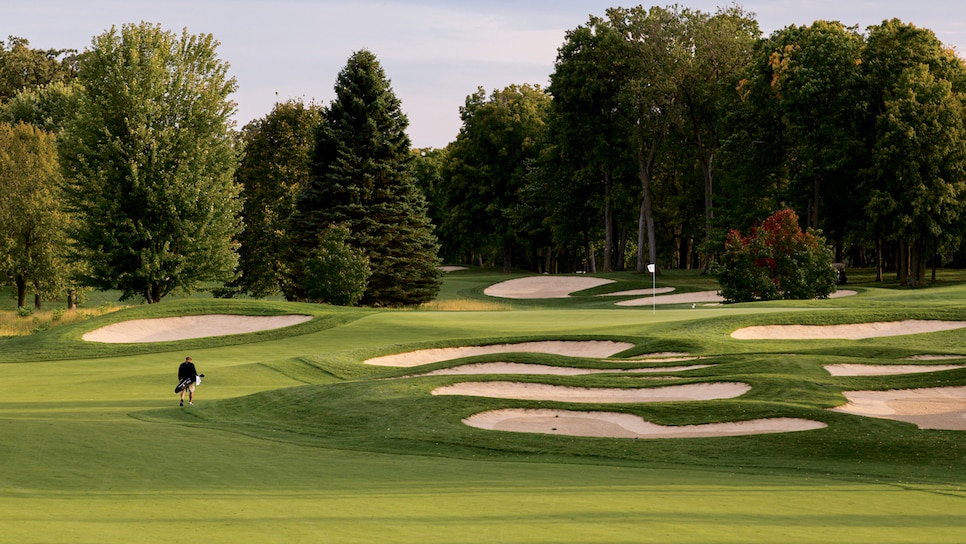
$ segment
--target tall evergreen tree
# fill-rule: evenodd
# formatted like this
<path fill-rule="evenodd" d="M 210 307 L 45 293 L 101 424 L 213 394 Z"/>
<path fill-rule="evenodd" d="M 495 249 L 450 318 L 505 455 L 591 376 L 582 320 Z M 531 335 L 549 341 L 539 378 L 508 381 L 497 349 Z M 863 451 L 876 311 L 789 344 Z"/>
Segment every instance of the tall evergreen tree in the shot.
<path fill-rule="evenodd" d="M 427 215 L 425 198 L 417 188 L 413 171 L 410 139 L 406 133 L 408 122 L 375 55 L 366 49 L 353 54 L 338 76 L 335 88 L 336 97 L 325 114 L 326 121 L 317 132 L 312 181 L 299 197 L 290 227 L 292 238 L 291 270 L 292 284 L 285 294 L 290 298 L 303 299 L 304 263 L 320 242 L 320 237 L 330 225 L 341 225 L 349 230 L 347 245 L 362 250 L 369 260 L 372 274 L 360 303 L 375 306 L 399 306 L 419 304 L 433 299 L 439 290 L 440 281 L 438 243 Z"/>

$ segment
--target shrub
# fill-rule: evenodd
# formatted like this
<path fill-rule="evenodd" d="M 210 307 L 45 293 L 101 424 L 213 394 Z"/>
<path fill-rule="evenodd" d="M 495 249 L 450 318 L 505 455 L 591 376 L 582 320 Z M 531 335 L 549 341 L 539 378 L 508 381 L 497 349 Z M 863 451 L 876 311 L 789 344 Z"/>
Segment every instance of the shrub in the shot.
<path fill-rule="evenodd" d="M 308 301 L 347 306 L 356 305 L 364 294 L 371 272 L 369 261 L 362 251 L 347 245 L 346 240 L 349 235 L 348 229 L 340 226 L 329 227 L 321 236 L 319 244 L 305 263 L 305 272 L 303 287 Z"/>
<path fill-rule="evenodd" d="M 798 223 L 798 217 L 793 210 L 786 209 L 775 213 L 747 236 L 733 230 L 726 236 L 724 253 L 714 271 L 722 287 L 721 294 L 727 302 L 742 302 L 758 300 L 826 298 L 835 288 L 835 272 L 832 266 L 832 254 L 823 237 L 813 231 L 803 232 Z"/>

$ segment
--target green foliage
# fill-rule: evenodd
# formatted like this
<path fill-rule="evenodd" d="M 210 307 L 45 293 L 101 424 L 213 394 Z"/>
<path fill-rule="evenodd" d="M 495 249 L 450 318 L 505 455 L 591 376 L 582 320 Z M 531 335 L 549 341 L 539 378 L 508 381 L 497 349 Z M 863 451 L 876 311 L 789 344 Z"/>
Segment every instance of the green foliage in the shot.
<path fill-rule="evenodd" d="M 7 101 L 23 91 L 59 82 L 67 83 L 77 75 L 77 60 L 76 51 L 71 49 L 52 49 L 42 50 L 30 48 L 29 40 L 11 35 L 6 42 L 0 41 L 0 103 Z"/>
<path fill-rule="evenodd" d="M 463 125 L 455 141 L 450 146 L 441 184 L 443 221 L 440 226 L 440 235 L 447 243 L 447 256 L 453 261 L 466 262 L 470 255 L 497 255 L 505 272 L 509 272 L 513 264 L 514 247 L 519 246 L 525 249 L 534 244 L 528 228 L 521 228 L 521 221 L 514 221 L 514 211 L 519 212 L 520 192 L 525 182 L 530 161 L 536 158 L 542 143 L 550 97 L 539 86 L 512 85 L 488 96 L 482 88 L 468 96 L 460 112 Z"/>
<path fill-rule="evenodd" d="M 353 306 L 360 300 L 365 292 L 371 272 L 368 259 L 362 251 L 346 244 L 350 234 L 347 228 L 334 225 L 321 234 L 319 246 L 311 255 L 305 265 L 305 276 L 302 283 L 308 301 L 334 304 L 344 306 Z"/>
<path fill-rule="evenodd" d="M 962 61 L 943 48 L 932 32 L 892 20 L 872 28 L 865 60 L 868 65 L 876 110 L 874 138 L 872 149 L 873 164 L 867 184 L 869 198 L 866 213 L 875 231 L 883 233 L 886 238 L 900 242 L 909 252 L 908 263 L 899 269 L 901 280 L 910 285 L 924 285 L 927 258 L 960 246 L 965 230 L 963 222 L 966 206 L 966 115 L 963 104 L 966 99 L 966 68 Z"/>
<path fill-rule="evenodd" d="M 285 260 L 288 220 L 294 211 L 297 196 L 309 183 L 311 172 L 310 158 L 315 145 L 315 132 L 322 121 L 321 107 L 294 100 L 276 104 L 272 112 L 264 118 L 252 122 L 243 129 L 241 137 L 244 150 L 235 178 L 242 190 L 244 227 L 239 236 L 239 278 L 228 287 L 232 292 L 244 292 L 255 298 L 277 294 L 285 280 L 287 264 Z"/>
<path fill-rule="evenodd" d="M 381 66 L 371 52 L 363 50 L 352 55 L 338 77 L 335 88 L 336 98 L 325 113 L 326 122 L 321 125 L 316 135 L 312 181 L 299 195 L 289 226 L 290 246 L 287 271 L 291 281 L 286 287 L 286 297 L 302 301 L 307 295 L 301 282 L 303 265 L 318 245 L 319 235 L 332 224 L 343 225 L 350 233 L 347 243 L 368 256 L 372 272 L 361 303 L 376 306 L 399 306 L 416 305 L 433 299 L 439 289 L 438 244 L 426 212 L 426 200 L 415 185 L 410 140 L 405 132 L 408 122 Z"/>
<path fill-rule="evenodd" d="M 72 273 L 77 269 L 67 257 L 69 240 L 67 231 L 73 219 L 64 211 L 60 173 L 54 136 L 33 126 L 21 123 L 13 126 L 0 122 L 0 276 L 16 285 L 18 306 L 25 307 L 28 291 L 47 299 L 65 293 L 71 282 Z"/>
<path fill-rule="evenodd" d="M 0 110 L 0 118 L 12 124 L 20 122 L 31 124 L 48 132 L 55 133 L 59 132 L 75 114 L 77 106 L 77 96 L 72 85 L 58 81 L 41 87 L 24 89 L 9 100 Z"/>
<path fill-rule="evenodd" d="M 237 261 L 234 241 L 240 229 L 238 189 L 231 179 L 237 160 L 230 129 L 234 106 L 228 97 L 236 88 L 235 80 L 227 76 L 228 65 L 216 57 L 217 42 L 209 35 L 177 35 L 147 23 L 110 30 L 94 39 L 91 49 L 84 54 L 79 77 L 81 85 L 77 115 L 66 128 L 59 147 L 68 179 L 67 196 L 78 222 L 74 235 L 78 242 L 78 257 L 91 265 L 83 280 L 94 288 L 119 290 L 123 299 L 140 296 L 151 304 L 177 289 L 191 291 L 208 282 L 231 280 Z"/>
<path fill-rule="evenodd" d="M 802 232 L 795 213 L 788 209 L 777 212 L 768 218 L 748 236 L 743 236 L 737 231 L 731 231 L 726 239 L 724 251 L 715 271 L 722 288 L 720 293 L 728 302 L 745 302 L 759 300 L 826 298 L 835 288 L 835 272 L 831 265 L 832 255 L 823 238 L 811 232 Z"/>

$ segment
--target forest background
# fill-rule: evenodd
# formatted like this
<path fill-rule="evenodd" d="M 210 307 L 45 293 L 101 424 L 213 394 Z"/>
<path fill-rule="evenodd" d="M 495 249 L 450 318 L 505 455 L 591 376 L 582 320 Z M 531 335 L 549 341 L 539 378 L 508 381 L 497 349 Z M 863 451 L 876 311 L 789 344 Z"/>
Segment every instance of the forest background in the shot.
<path fill-rule="evenodd" d="M 763 37 L 753 16 L 736 5 L 710 13 L 675 7 L 613 8 L 566 33 L 548 88 L 526 83 L 470 94 L 460 111 L 463 125 L 455 141 L 441 149 L 411 149 L 399 168 L 418 188 L 426 204 L 412 203 L 417 217 L 424 212 L 435 227 L 441 260 L 549 272 L 643 269 L 650 262 L 662 268 L 706 268 L 713 262 L 729 230 L 749 228 L 778 209 L 795 209 L 806 228 L 821 230 L 834 247 L 836 260 L 895 272 L 905 284 L 923 285 L 928 267 L 953 258 L 962 240 L 964 173 L 963 103 L 966 74 L 962 59 L 929 30 L 891 19 L 863 31 L 837 22 L 818 21 L 805 27 L 789 26 Z M 252 262 L 270 256 L 247 254 L 245 239 L 265 236 L 249 227 L 259 223 L 258 213 L 278 216 L 272 231 L 284 230 L 292 209 L 280 210 L 245 178 L 246 169 L 273 167 L 281 178 L 262 175 L 258 183 L 269 188 L 288 183 L 290 194 L 298 195 L 320 176 L 319 139 L 334 108 L 290 99 L 232 136 L 239 161 L 233 175 L 245 206 L 238 219 L 245 228 L 234 241 L 239 256 L 235 292 L 251 292 Z M 85 55 L 69 50 L 33 50 L 26 39 L 12 38 L 3 46 L 4 114 L 9 122 L 28 121 L 47 134 L 56 134 L 71 112 L 72 84 Z M 65 282 L 30 280 L 37 301 L 63 291 Z M 283 267 L 275 267 L 278 277 L 268 279 L 268 291 L 284 289 Z M 294 138 L 288 143 L 265 131 L 275 125 Z M 278 156 L 259 155 L 259 138 L 265 139 Z M 373 70 L 393 98 L 389 81 L 376 62 Z M 11 225 L 24 223 L 20 211 L 5 215 Z M 16 283 L 17 272 L 8 268 L 7 278 Z M 25 58 L 37 63 L 22 71 Z M 404 131 L 407 121 L 401 113 L 397 117 Z"/>

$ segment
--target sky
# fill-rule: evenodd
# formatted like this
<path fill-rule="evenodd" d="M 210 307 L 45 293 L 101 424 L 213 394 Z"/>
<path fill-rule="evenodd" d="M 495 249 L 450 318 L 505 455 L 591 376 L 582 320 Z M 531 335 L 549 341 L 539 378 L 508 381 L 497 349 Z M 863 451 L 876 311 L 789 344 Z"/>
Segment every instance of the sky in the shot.
<path fill-rule="evenodd" d="M 566 32 L 587 22 L 590 15 L 604 15 L 607 7 L 632 7 L 641 1 L 621 3 L 616 0 L 339 0 L 0 0 L 0 41 L 12 35 L 28 39 L 32 48 L 86 50 L 94 36 L 129 23 L 150 22 L 180 34 L 183 28 L 192 34 L 212 34 L 219 43 L 218 57 L 230 64 L 230 72 L 237 80 L 235 123 L 240 127 L 271 112 L 274 103 L 294 99 L 326 105 L 333 99 L 335 79 L 351 54 L 364 48 L 376 54 L 409 120 L 409 134 L 414 147 L 443 147 L 455 139 L 461 126 L 459 110 L 467 97 L 481 87 L 488 93 L 515 84 L 547 85 Z M 765 36 L 789 25 L 808 25 L 817 20 L 831 20 L 864 29 L 892 18 L 933 30 L 941 41 L 966 56 L 966 2 L 946 0 L 749 0 L 736 3 L 755 15 Z M 673 4 L 710 13 L 731 1 L 683 0 L 676 2 L 643 2 L 644 6 Z"/>

